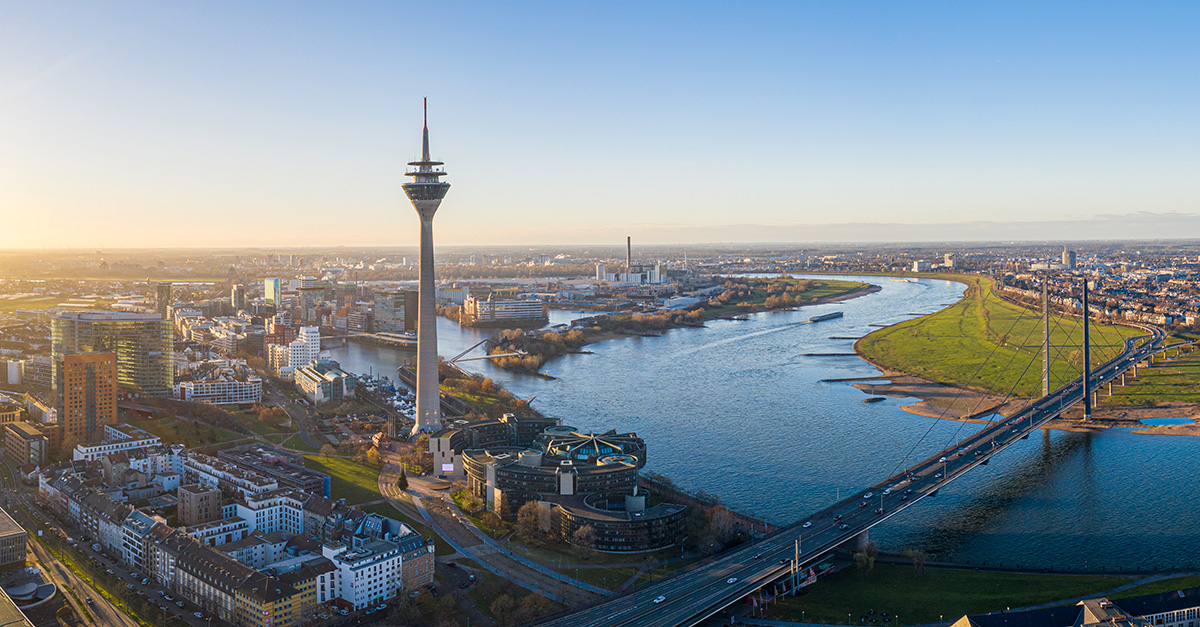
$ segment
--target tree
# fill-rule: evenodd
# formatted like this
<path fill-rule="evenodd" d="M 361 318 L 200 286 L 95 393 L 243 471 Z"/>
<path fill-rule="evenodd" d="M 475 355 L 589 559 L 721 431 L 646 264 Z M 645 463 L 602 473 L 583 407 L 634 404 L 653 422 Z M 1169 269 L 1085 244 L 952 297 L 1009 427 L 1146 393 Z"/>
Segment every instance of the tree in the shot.
<path fill-rule="evenodd" d="M 587 552 L 593 550 L 596 538 L 596 533 L 594 528 L 588 524 L 576 530 L 572 535 L 572 543 L 576 548 L 579 554 L 586 559 L 587 557 Z"/>
<path fill-rule="evenodd" d="M 538 507 L 538 530 L 549 537 L 557 537 L 559 525 L 559 510 L 555 507 Z"/>
<path fill-rule="evenodd" d="M 509 627 L 513 615 L 513 611 L 516 605 L 512 597 L 507 594 L 502 594 L 494 599 L 490 607 L 491 612 L 500 627 Z"/>
<path fill-rule="evenodd" d="M 335 453 L 335 448 L 331 444 L 327 443 L 321 447 L 319 454 L 323 457 L 327 458 Z"/>
<path fill-rule="evenodd" d="M 275 406 L 258 406 L 257 415 L 261 421 L 268 424 L 277 429 L 281 427 L 291 419 L 283 408 Z"/>
<path fill-rule="evenodd" d="M 925 570 L 925 564 L 927 557 L 923 551 L 919 550 L 914 550 L 910 552 L 910 558 L 918 575 L 923 575 Z"/>
<path fill-rule="evenodd" d="M 380 454 L 377 448 L 372 447 L 366 451 L 366 462 L 370 465 L 374 466 L 380 464 Z"/>
<path fill-rule="evenodd" d="M 517 529 L 519 534 L 527 539 L 532 539 L 536 534 L 539 528 L 539 510 L 541 509 L 539 503 L 531 500 L 522 505 L 519 509 L 517 515 Z"/>
<path fill-rule="evenodd" d="M 720 505 L 716 505 L 705 511 L 709 521 L 709 528 L 715 540 L 723 545 L 727 544 L 733 540 L 736 535 L 738 530 L 736 522 L 732 513 L 726 508 Z"/>
<path fill-rule="evenodd" d="M 399 476 L 397 480 L 397 487 L 401 490 L 408 490 L 408 482 L 406 472 L 402 466 L 400 470 Z"/>

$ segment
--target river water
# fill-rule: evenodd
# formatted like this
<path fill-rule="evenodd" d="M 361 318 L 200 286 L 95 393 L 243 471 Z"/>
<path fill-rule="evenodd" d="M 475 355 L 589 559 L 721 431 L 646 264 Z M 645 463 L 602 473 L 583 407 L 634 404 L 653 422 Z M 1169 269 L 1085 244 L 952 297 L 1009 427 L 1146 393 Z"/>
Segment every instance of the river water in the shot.
<path fill-rule="evenodd" d="M 674 329 L 658 337 L 616 339 L 587 346 L 594 354 L 566 355 L 543 368 L 554 380 L 506 372 L 481 361 L 459 362 L 466 369 L 492 377 L 545 413 L 583 430 L 635 431 L 648 442 L 648 469 L 668 476 L 685 488 L 713 493 L 734 509 L 777 524 L 789 524 L 897 471 L 905 461 L 923 458 L 979 427 L 915 416 L 899 409 L 917 399 L 890 399 L 864 404 L 865 394 L 846 382 L 824 383 L 825 379 L 873 376 L 879 371 L 858 357 L 808 356 L 804 353 L 850 353 L 854 342 L 830 337 L 859 337 L 881 326 L 940 309 L 961 297 L 963 285 L 939 280 L 896 282 L 881 277 L 848 277 L 881 286 L 879 292 L 843 302 L 750 316 L 750 321 L 712 321 L 704 328 Z M 1200 442 L 1188 437 L 1135 435 L 1117 428 L 1096 434 L 1047 432 L 1017 444 L 928 499 L 870 532 L 886 551 L 917 547 L 942 559 L 1029 567 L 1180 568 L 1200 564 L 1200 478 L 1196 460 Z M 394 375 L 394 368 L 413 354 L 352 343 L 329 351 L 350 372 Z M 454 356 L 488 335 L 439 318 L 439 349 L 442 356 Z M 803 325 L 811 316 L 843 310 L 844 318 Z M 551 323 L 564 322 L 583 314 L 553 310 Z"/>

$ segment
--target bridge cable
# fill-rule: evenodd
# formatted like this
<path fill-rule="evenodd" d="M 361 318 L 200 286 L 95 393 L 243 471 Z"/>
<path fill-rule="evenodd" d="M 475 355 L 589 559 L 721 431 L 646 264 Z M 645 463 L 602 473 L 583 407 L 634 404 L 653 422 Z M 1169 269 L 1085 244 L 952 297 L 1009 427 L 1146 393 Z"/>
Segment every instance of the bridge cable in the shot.
<path fill-rule="evenodd" d="M 1009 399 L 1016 388 L 1021 383 L 1032 364 L 1037 360 L 1036 352 L 1030 358 L 1025 368 L 1013 384 L 1009 391 L 1003 398 L 1000 403 L 996 405 L 997 408 L 1002 407 Z M 981 395 L 974 408 L 963 418 L 967 418 L 977 413 L 982 405 L 987 399 L 987 395 Z M 1013 349 L 1013 353 L 1009 361 L 1000 372 L 1001 375 L 1007 372 L 1016 358 L 1021 353 L 1020 349 Z M 1024 346 L 1029 339 L 1041 327 L 1038 325 L 1034 325 L 1026 336 L 1021 341 L 1019 346 Z M 953 437 L 957 445 L 959 434 L 967 423 L 964 419 L 954 433 Z M 992 424 L 994 420 L 988 420 L 988 424 Z"/>
<path fill-rule="evenodd" d="M 960 388 L 958 393 L 942 411 L 936 420 L 932 421 L 929 428 L 910 448 L 889 475 L 894 475 L 896 470 L 906 462 L 908 458 L 925 439 L 947 414 L 949 410 L 968 390 Z M 967 381 L 968 384 L 976 378 L 998 350 L 1000 345 L 996 344 L 988 355 L 979 365 L 976 370 Z M 1005 334 L 1009 333 L 1025 315 L 1030 310 L 1024 307 L 1017 306 L 1019 313 Z M 979 291 L 979 305 L 982 313 L 985 303 L 982 289 L 977 282 L 974 286 L 970 286 L 968 290 L 973 287 Z M 1005 301 L 1001 300 L 1004 304 L 1010 304 Z M 985 331 L 987 326 L 985 322 Z"/>

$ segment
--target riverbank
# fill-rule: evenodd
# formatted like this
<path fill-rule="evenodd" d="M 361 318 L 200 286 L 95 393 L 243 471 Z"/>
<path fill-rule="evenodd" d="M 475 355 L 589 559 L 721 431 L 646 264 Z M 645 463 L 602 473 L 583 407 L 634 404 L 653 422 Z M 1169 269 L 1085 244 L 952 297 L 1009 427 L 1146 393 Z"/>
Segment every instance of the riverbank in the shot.
<path fill-rule="evenodd" d="M 905 412 L 925 417 L 979 424 L 989 423 L 988 416 L 995 414 L 1010 416 L 1030 399 L 1010 399 L 939 383 L 898 372 L 885 370 L 883 374 L 872 378 L 883 380 L 879 383 L 861 382 L 852 385 L 870 395 L 898 398 L 919 398 L 919 402 L 899 408 Z M 1046 428 L 1063 431 L 1084 432 L 1112 428 L 1130 428 L 1134 434 L 1200 436 L 1200 406 L 1187 403 L 1172 403 L 1153 407 L 1119 406 L 1101 404 L 1094 408 L 1092 418 L 1082 423 L 1082 410 L 1079 406 L 1067 412 L 1064 417 L 1050 422 Z M 1151 426 L 1142 421 L 1175 418 L 1188 418 L 1194 421 L 1189 424 Z"/>
<path fill-rule="evenodd" d="M 489 351 L 494 355 L 517 351 L 524 354 L 494 358 L 492 363 L 501 368 L 543 376 L 540 370 L 545 364 L 562 355 L 581 353 L 583 347 L 612 339 L 627 337 L 656 337 L 671 329 L 703 327 L 705 322 L 720 319 L 742 319 L 752 313 L 794 311 L 802 307 L 843 301 L 880 291 L 880 286 L 861 282 L 803 279 L 787 277 L 759 278 L 733 277 L 725 282 L 724 289 L 718 296 L 696 303 L 685 309 L 642 313 L 633 311 L 601 314 L 578 320 L 567 331 L 523 332 L 519 329 L 503 331 L 500 336 L 501 342 Z"/>
<path fill-rule="evenodd" d="M 855 342 L 855 351 L 865 359 L 883 370 L 900 372 L 940 383 L 992 394 L 1030 398 L 1039 394 L 1042 382 L 1041 361 L 1041 314 L 1003 300 L 993 290 L 993 279 L 984 276 L 947 277 L 967 284 L 964 295 L 954 304 L 931 314 L 900 322 L 871 333 Z M 1062 350 L 1051 352 L 1051 387 L 1057 387 L 1080 376 L 1083 353 L 1070 347 L 1082 346 L 1082 320 L 1056 314 L 1052 318 L 1050 344 Z M 1091 363 L 1100 364 L 1119 354 L 1125 339 L 1144 334 L 1141 329 L 1112 325 L 1092 324 Z"/>

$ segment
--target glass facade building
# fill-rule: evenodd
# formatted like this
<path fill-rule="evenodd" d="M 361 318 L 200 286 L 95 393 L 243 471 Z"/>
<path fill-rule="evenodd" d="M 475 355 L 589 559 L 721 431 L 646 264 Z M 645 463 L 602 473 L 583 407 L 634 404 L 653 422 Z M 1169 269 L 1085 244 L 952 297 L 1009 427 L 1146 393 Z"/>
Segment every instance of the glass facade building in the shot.
<path fill-rule="evenodd" d="M 95 352 L 111 352 L 117 355 L 117 381 L 120 388 L 152 396 L 169 397 L 174 383 L 173 330 L 170 322 L 155 314 L 92 311 L 62 312 L 52 319 L 51 333 L 54 368 L 61 369 L 62 355 Z M 57 385 L 61 377 L 56 370 L 55 379 Z"/>

